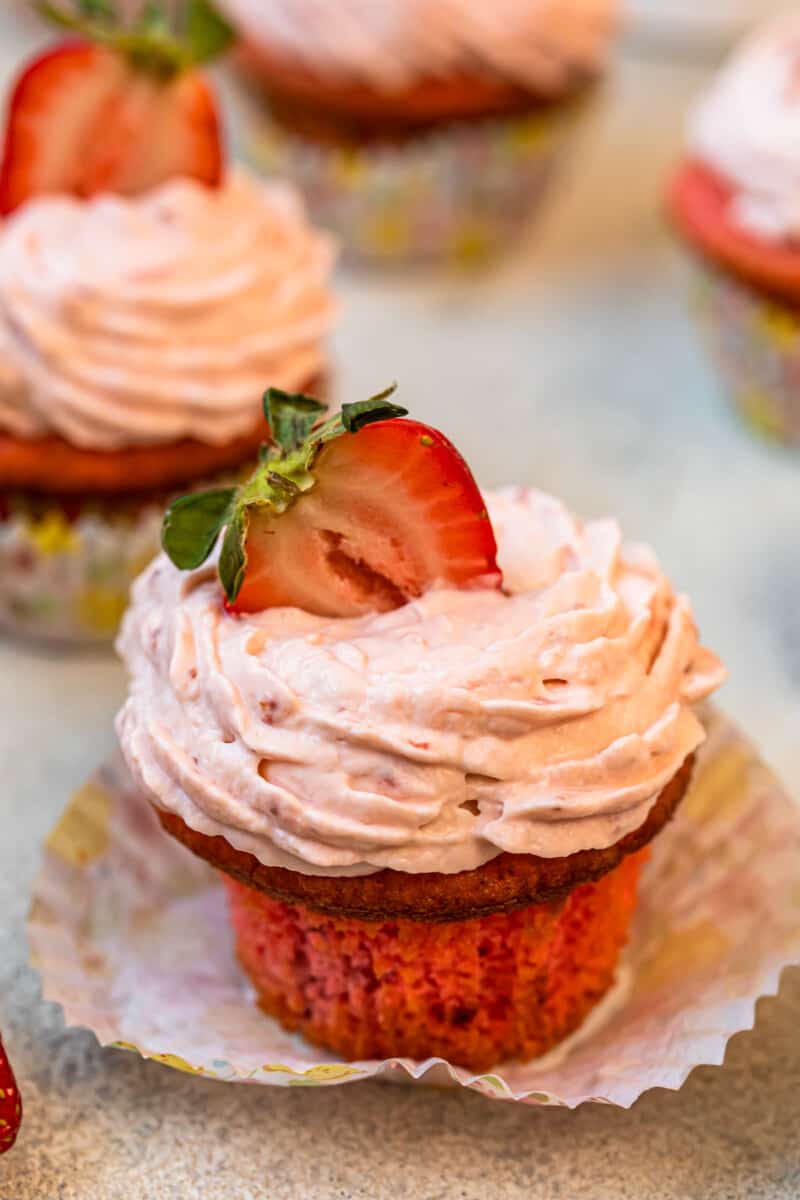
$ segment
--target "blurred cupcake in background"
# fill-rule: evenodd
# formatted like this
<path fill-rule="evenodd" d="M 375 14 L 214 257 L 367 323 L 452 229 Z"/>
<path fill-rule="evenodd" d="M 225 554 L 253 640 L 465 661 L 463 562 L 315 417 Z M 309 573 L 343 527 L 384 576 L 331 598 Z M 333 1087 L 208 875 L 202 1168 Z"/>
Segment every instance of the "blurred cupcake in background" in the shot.
<path fill-rule="evenodd" d="M 800 444 L 800 14 L 774 21 L 747 40 L 708 88 L 691 117 L 686 158 L 672 182 L 669 200 L 674 224 L 694 253 L 698 309 L 714 356 L 737 408 L 760 431 L 785 442 Z"/>
<path fill-rule="evenodd" d="M 174 490 L 237 473 L 251 464 L 266 433 L 261 404 L 264 379 L 290 391 L 325 385 L 325 340 L 335 311 L 328 284 L 334 255 L 331 242 L 311 228 L 294 192 L 226 169 L 214 96 L 192 63 L 192 44 L 150 37 L 144 23 L 136 27 L 136 65 L 119 47 L 120 29 L 113 14 L 83 30 L 91 39 L 61 43 L 25 67 L 10 98 L 0 185 L 3 224 L 0 228 L 0 626 L 20 633 L 63 640 L 111 638 L 124 608 L 130 582 L 158 549 L 162 503 Z M 208 20 L 192 28 L 206 51 L 223 31 L 203 5 L 187 5 Z"/>
<path fill-rule="evenodd" d="M 619 0 L 501 0 L 485 5 L 469 0 L 345 0 L 333 5 L 317 0 L 223 0 L 224 9 L 241 34 L 240 65 L 249 83 L 252 157 L 265 172 L 285 175 L 302 187 L 315 219 L 341 236 L 344 251 L 356 258 L 381 261 L 421 258 L 479 259 L 515 234 L 536 206 L 566 136 L 603 74 L 616 21 Z"/>

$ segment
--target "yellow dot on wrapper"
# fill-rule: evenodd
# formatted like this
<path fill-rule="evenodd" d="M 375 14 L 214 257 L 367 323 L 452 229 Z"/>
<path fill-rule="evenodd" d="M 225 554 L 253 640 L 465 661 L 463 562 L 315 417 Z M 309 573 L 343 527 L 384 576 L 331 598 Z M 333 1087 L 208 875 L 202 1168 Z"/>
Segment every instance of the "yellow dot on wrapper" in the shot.
<path fill-rule="evenodd" d="M 333 163 L 333 172 L 336 182 L 345 186 L 355 186 L 362 182 L 366 173 L 363 155 L 357 149 L 348 147 L 340 151 L 336 156 Z"/>
<path fill-rule="evenodd" d="M 52 510 L 39 520 L 29 520 L 26 524 L 26 531 L 30 540 L 43 557 L 48 557 L 75 552 L 80 547 L 80 538 L 68 521 L 65 515 L 57 510 Z"/>
<path fill-rule="evenodd" d="M 344 1064 L 332 1063 L 330 1064 L 322 1064 L 309 1068 L 304 1072 L 304 1076 L 311 1080 L 337 1080 L 349 1078 L 362 1074 L 359 1069 Z"/>
<path fill-rule="evenodd" d="M 194 1066 L 180 1056 L 167 1053 L 153 1055 L 153 1060 L 164 1064 L 172 1068 L 185 1073 L 201 1075 L 205 1073 L 203 1068 Z"/>
<path fill-rule="evenodd" d="M 772 398 L 768 393 L 755 388 L 739 391 L 736 398 L 737 403 L 742 413 L 758 432 L 765 436 L 783 441 L 784 429 L 780 411 Z"/>
<path fill-rule="evenodd" d="M 484 262 L 491 250 L 492 240 L 487 225 L 476 222 L 468 222 L 456 230 L 451 247 L 452 258 L 458 266 L 467 267 L 479 265 Z"/>
<path fill-rule="evenodd" d="M 313 1082 L 348 1078 L 364 1074 L 361 1069 L 344 1064 L 335 1063 L 327 1064 L 322 1064 L 299 1071 L 295 1068 L 281 1063 L 277 1064 L 263 1064 L 261 1070 L 265 1073 L 284 1073 L 295 1077 L 300 1076 L 299 1082 Z"/>
<path fill-rule="evenodd" d="M 537 148 L 545 142 L 552 131 L 552 121 L 542 117 L 538 117 L 512 124 L 508 129 L 505 140 L 508 148 L 513 151 L 529 151 Z"/>
<path fill-rule="evenodd" d="M 765 305 L 760 311 L 758 321 L 759 328 L 772 344 L 781 349 L 791 349 L 796 347 L 800 341 L 800 325 L 796 315 L 784 308 L 772 305 Z"/>
<path fill-rule="evenodd" d="M 376 218 L 368 234 L 368 244 L 381 253 L 393 254 L 407 252 L 411 241 L 409 224 L 404 214 L 397 212 L 385 212 Z"/>
<path fill-rule="evenodd" d="M 96 782 L 90 781 L 76 792 L 46 842 L 47 852 L 70 866 L 81 869 L 103 857 L 108 847 L 112 799 L 109 793 Z"/>
<path fill-rule="evenodd" d="M 78 598 L 77 607 L 80 620 L 90 630 L 97 633 L 111 633 L 117 628 L 127 605 L 127 594 L 120 589 L 98 585 L 86 587 Z"/>

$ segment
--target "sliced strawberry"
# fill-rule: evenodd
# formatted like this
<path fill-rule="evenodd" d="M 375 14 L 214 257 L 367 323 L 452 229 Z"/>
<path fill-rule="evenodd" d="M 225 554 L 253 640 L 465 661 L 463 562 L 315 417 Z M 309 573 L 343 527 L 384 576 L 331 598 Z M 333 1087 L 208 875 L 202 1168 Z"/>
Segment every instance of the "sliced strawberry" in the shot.
<path fill-rule="evenodd" d="M 325 616 L 346 617 L 395 608 L 437 584 L 460 588 L 501 586 L 495 538 L 481 494 L 462 456 L 441 433 L 416 421 L 400 419 L 406 411 L 385 403 L 385 394 L 361 405 L 344 406 L 343 413 L 314 429 L 315 409 L 290 429 L 285 423 L 293 402 L 309 399 L 268 392 L 267 414 L 280 449 L 269 454 L 244 488 L 187 497 L 172 506 L 165 521 L 163 545 L 178 567 L 196 566 L 208 556 L 222 525 L 228 526 L 220 557 L 220 573 L 232 612 L 251 612 L 277 606 L 293 606 Z M 279 412 L 275 397 L 286 406 Z"/>
<path fill-rule="evenodd" d="M 356 435 L 339 438 L 323 447 L 313 468 L 317 484 L 281 515 L 257 507 L 251 515 L 245 547 L 247 565 L 243 583 L 232 609 L 242 612 L 277 606 L 294 606 L 324 615 L 347 616 L 395 608 L 439 581 L 458 588 L 478 583 L 499 586 L 494 535 L 482 497 L 466 464 L 451 443 L 439 432 L 416 421 L 394 419 L 369 425 Z"/>
<path fill-rule="evenodd" d="M 783 242 L 773 243 L 750 234 L 731 219 L 731 204 L 734 194 L 732 186 L 718 174 L 699 162 L 689 161 L 678 172 L 672 182 L 669 195 L 669 209 L 675 223 L 690 243 L 697 246 L 706 256 L 759 288 L 796 300 L 800 297 L 800 245 Z"/>
<path fill-rule="evenodd" d="M 173 176 L 186 175 L 213 187 L 220 182 L 223 161 L 218 118 L 213 94 L 201 75 L 192 71 L 164 81 L 135 69 L 119 53 L 98 45 L 77 42 L 63 45 L 39 57 L 20 77 L 11 97 L 0 178 L 0 211 L 5 215 L 36 194 L 59 192 L 85 197 L 105 191 L 126 195 L 137 194 Z"/>
<path fill-rule="evenodd" d="M 102 6 L 82 6 L 89 15 L 75 16 L 51 2 L 47 11 L 57 23 L 87 36 L 62 43 L 33 60 L 21 74 L 11 94 L 0 174 L 0 213 L 6 215 L 35 195 L 57 192 L 86 197 L 102 192 L 135 195 L 175 176 L 188 176 L 212 187 L 219 184 L 224 166 L 217 106 L 211 88 L 194 67 L 224 49 L 232 34 L 204 0 L 185 0 L 181 27 L 173 32 L 166 7 L 153 2 L 143 6 L 137 20 L 126 23 L 110 0 Z"/>
<path fill-rule="evenodd" d="M 10 1150 L 16 1140 L 22 1117 L 22 1101 L 11 1066 L 0 1038 L 0 1154 Z"/>

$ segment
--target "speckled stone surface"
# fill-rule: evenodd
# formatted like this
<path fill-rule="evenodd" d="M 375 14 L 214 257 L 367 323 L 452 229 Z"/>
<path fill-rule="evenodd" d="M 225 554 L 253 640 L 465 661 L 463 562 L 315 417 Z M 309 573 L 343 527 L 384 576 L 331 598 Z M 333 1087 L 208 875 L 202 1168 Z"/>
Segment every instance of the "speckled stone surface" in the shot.
<path fill-rule="evenodd" d="M 692 594 L 707 638 L 732 667 L 721 702 L 753 734 L 796 795 L 800 792 L 800 657 L 797 614 L 800 607 L 800 458 L 758 444 L 727 413 L 683 309 L 681 265 L 662 229 L 658 208 L 659 181 L 675 150 L 685 102 L 705 68 L 628 58 L 539 235 L 500 269 L 480 279 L 343 278 L 345 317 L 338 346 L 341 386 L 356 398 L 398 376 L 413 413 L 445 427 L 486 482 L 529 481 L 559 493 L 581 512 L 618 512 L 631 535 L 651 539 L 674 577 Z M 41 842 L 68 794 L 112 745 L 112 716 L 125 687 L 120 669 L 110 657 L 50 657 L 6 644 L 0 648 L 0 1018 L 26 1094 L 26 1120 L 18 1147 L 0 1162 L 0 1200 L 304 1200 L 481 1198 L 632 1200 L 794 1200 L 800 1193 L 800 972 L 788 972 L 779 999 L 761 1002 L 757 1030 L 734 1038 L 724 1069 L 698 1069 L 680 1093 L 648 1093 L 629 1113 L 588 1105 L 575 1113 L 491 1103 L 473 1094 L 365 1084 L 323 1090 L 247 1088 L 189 1078 L 117 1051 L 100 1051 L 90 1033 L 64 1030 L 58 1014 L 41 1001 L 36 977 L 26 966 L 23 921 Z M 27 38 L 5 10 L 0 19 L 0 70 L 4 74 Z"/>

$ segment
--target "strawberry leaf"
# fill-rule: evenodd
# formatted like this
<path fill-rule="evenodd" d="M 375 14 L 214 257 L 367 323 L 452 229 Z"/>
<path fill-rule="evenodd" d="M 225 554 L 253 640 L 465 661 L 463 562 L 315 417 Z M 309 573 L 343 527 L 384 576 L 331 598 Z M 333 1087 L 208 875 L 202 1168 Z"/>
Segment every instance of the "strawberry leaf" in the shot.
<path fill-rule="evenodd" d="M 105 20 L 111 22 L 115 21 L 115 12 L 113 4 L 108 0 L 80 0 L 78 7 L 82 15 L 88 18 L 96 20 Z"/>
<path fill-rule="evenodd" d="M 232 487 L 216 489 L 202 493 L 193 493 L 175 500 L 167 510 L 162 527 L 161 540 L 163 548 L 173 563 L 181 569 L 193 569 L 205 562 L 215 545 L 220 532 L 229 517 L 238 489 Z"/>
<path fill-rule="evenodd" d="M 233 29 L 207 0 L 187 0 L 184 22 L 185 27 L 184 34 L 190 61 L 194 64 L 204 63 L 217 57 L 230 47 L 234 39 Z"/>
<path fill-rule="evenodd" d="M 273 440 L 286 455 L 299 449 L 308 439 L 321 414 L 325 412 L 325 406 L 315 399 L 301 393 L 288 393 L 276 388 L 269 388 L 264 395 L 264 414 L 270 426 Z"/>
<path fill-rule="evenodd" d="M 125 56 L 136 67 L 166 80 L 195 65 L 206 62 L 222 53 L 233 41 L 233 30 L 215 10 L 208 0 L 186 0 L 176 17 L 166 0 L 146 0 L 128 11 L 114 0 L 32 0 L 37 11 L 48 21 L 106 46 Z"/>
<path fill-rule="evenodd" d="M 264 395 L 264 412 L 271 429 L 271 442 L 260 449 L 258 464 L 250 477 L 241 486 L 191 494 L 174 502 L 166 514 L 162 531 L 162 546 L 174 564 L 181 569 L 194 569 L 207 559 L 225 526 L 218 562 L 218 572 L 228 604 L 234 605 L 243 585 L 247 568 L 247 541 L 251 518 L 256 512 L 268 513 L 271 520 L 287 512 L 316 486 L 315 464 L 327 443 L 359 431 L 371 423 L 408 416 L 406 409 L 387 401 L 396 389 L 396 384 L 366 401 L 344 405 L 340 413 L 319 424 L 326 407 L 311 396 L 269 388 Z"/>
<path fill-rule="evenodd" d="M 224 537 L 219 560 L 219 575 L 228 603 L 234 603 L 240 592 L 244 579 L 247 562 L 245 547 L 249 520 L 248 506 L 241 506 L 235 513 L 229 523 Z"/>
<path fill-rule="evenodd" d="M 380 393 L 365 401 L 348 404 L 343 404 L 341 414 L 341 424 L 344 431 L 350 433 L 356 433 L 367 425 L 379 421 L 408 416 L 408 410 L 397 405 L 387 402 L 388 397 L 394 393 L 397 387 L 396 383 Z"/>

